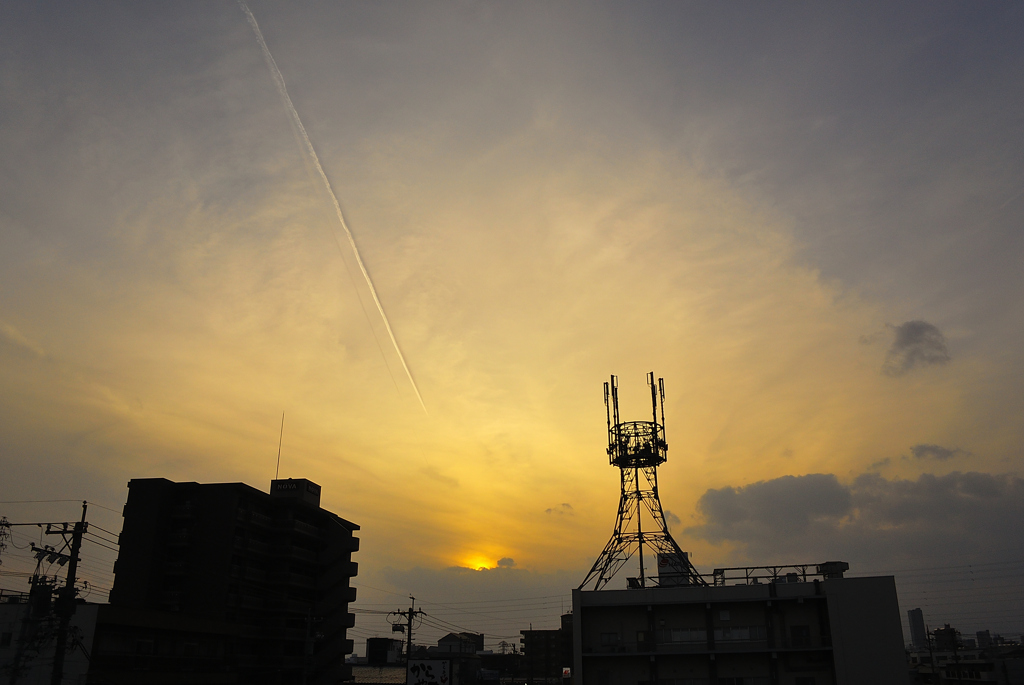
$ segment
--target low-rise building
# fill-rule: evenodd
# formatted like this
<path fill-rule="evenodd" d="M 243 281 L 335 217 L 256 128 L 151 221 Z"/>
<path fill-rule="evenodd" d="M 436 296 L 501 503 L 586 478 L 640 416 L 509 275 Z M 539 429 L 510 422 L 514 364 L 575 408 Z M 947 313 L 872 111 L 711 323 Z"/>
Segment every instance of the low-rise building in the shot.
<path fill-rule="evenodd" d="M 475 633 L 465 632 L 458 633 L 450 633 L 439 639 L 435 650 L 437 654 L 475 655 L 484 650 L 484 635 Z"/>
<path fill-rule="evenodd" d="M 374 637 L 366 638 L 366 656 L 365 663 L 372 666 L 380 666 L 397 664 L 402 661 L 403 653 L 403 641 L 390 638 Z"/>
<path fill-rule="evenodd" d="M 818 572 L 781 574 L 766 582 L 749 571 L 737 585 L 688 586 L 573 592 L 574 678 L 575 685 L 613 685 L 638 683 L 667 685 L 903 685 L 908 679 L 894 577 L 842 578 L 846 564 L 818 565 Z"/>
<path fill-rule="evenodd" d="M 53 610 L 54 582 L 52 578 L 34 576 L 30 593 L 0 591 L 0 677 L 2 681 L 27 685 L 47 685 L 51 682 L 58 630 L 58 619 Z M 92 649 L 97 615 L 100 605 L 78 602 L 69 621 L 68 640 L 63 663 L 63 677 L 68 682 L 83 682 L 89 667 L 88 656 Z"/>

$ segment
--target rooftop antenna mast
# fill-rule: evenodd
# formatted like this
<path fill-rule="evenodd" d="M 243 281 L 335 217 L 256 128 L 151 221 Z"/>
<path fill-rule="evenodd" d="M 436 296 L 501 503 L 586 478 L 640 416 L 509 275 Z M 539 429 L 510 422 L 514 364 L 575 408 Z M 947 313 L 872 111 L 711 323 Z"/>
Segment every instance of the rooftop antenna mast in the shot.
<path fill-rule="evenodd" d="M 583 589 L 593 582 L 593 590 L 602 589 L 635 554 L 639 561 L 639 576 L 626 579 L 628 588 L 663 587 L 707 584 L 690 562 L 687 553 L 682 551 L 669 532 L 658 493 L 657 466 L 666 461 L 668 445 L 665 436 L 664 402 L 665 398 L 664 380 L 649 372 L 647 377 L 652 403 L 652 422 L 640 421 L 621 422 L 619 413 L 617 377 L 613 374 L 604 386 L 609 445 L 607 449 L 610 464 L 620 469 L 621 495 L 614 532 L 590 571 L 579 587 Z M 658 575 L 655 579 L 646 576 L 644 565 L 645 547 L 657 557 Z M 644 531 L 642 521 L 644 510 L 653 524 L 650 530 Z"/>
<path fill-rule="evenodd" d="M 286 412 L 282 411 L 282 417 L 280 430 L 279 443 L 279 449 L 277 457 L 277 464 L 275 474 L 275 480 L 279 479 L 279 475 L 281 454 L 281 450 L 283 443 L 283 430 L 285 417 L 285 413 Z"/>

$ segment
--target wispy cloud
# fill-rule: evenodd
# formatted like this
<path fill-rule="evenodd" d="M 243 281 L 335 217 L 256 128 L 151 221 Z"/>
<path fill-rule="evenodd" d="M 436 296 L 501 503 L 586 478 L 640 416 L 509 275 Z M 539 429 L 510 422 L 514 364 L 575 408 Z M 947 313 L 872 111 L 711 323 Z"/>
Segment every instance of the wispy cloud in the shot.
<path fill-rule="evenodd" d="M 28 353 L 37 358 L 46 358 L 48 353 L 38 344 L 27 337 L 12 325 L 4 321 L 0 320 L 0 341 L 24 353 Z"/>
<path fill-rule="evenodd" d="M 420 468 L 418 473 L 436 482 L 453 487 L 459 487 L 459 481 L 455 478 L 444 474 L 436 467 L 432 465 L 428 465 Z"/>
<path fill-rule="evenodd" d="M 963 456 L 971 454 L 959 448 L 949 448 L 934 444 L 917 444 L 910 447 L 913 458 L 920 459 L 928 459 L 940 461 L 946 461 L 958 456 Z"/>

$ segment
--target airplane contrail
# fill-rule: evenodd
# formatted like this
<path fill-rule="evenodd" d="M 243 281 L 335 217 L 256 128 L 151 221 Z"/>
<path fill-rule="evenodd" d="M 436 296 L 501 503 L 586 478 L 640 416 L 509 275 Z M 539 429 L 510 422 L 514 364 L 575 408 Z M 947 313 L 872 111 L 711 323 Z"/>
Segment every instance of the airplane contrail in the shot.
<path fill-rule="evenodd" d="M 340 204 L 315 150 L 288 93 L 284 79 L 264 39 L 263 35 L 253 14 L 243 0 L 238 0 L 239 5 L 246 15 L 249 23 L 258 41 L 279 93 L 304 144 L 306 152 L 313 163 L 333 203 L 337 218 L 344 231 L 353 254 L 370 292 L 389 336 L 419 402 L 425 413 L 427 411 L 418 387 L 398 343 L 371 278 L 362 259 L 356 243 L 344 217 Z"/>

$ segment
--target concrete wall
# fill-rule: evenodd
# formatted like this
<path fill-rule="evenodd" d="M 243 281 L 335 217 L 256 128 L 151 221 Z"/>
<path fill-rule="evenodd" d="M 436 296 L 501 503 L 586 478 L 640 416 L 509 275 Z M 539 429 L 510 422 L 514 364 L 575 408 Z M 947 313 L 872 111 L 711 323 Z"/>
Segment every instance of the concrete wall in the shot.
<path fill-rule="evenodd" d="M 907 665 L 904 650 L 904 641 L 894 578 L 890 576 L 879 577 L 834 579 L 823 581 L 833 635 L 833 651 L 838 685 L 859 685 L 865 683 L 880 685 L 902 685 L 907 682 Z"/>

